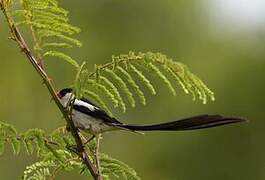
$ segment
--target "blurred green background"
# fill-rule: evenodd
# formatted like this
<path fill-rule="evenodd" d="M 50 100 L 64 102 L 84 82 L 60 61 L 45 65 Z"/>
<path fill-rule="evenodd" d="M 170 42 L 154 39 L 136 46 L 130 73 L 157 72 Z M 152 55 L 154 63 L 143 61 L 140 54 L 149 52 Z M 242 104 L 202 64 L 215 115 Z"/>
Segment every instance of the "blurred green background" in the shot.
<path fill-rule="evenodd" d="M 265 131 L 264 109 L 265 105 L 265 85 L 264 81 L 265 71 L 265 3 L 260 0 L 214 0 L 189 0 L 92 0 L 80 1 L 62 1 L 62 6 L 69 10 L 72 22 L 83 29 L 78 37 L 84 44 L 81 49 L 73 49 L 70 53 L 81 61 L 86 60 L 92 70 L 94 63 L 104 63 L 110 60 L 111 55 L 126 53 L 130 50 L 145 52 L 149 50 L 156 52 L 162 52 L 188 65 L 193 72 L 203 79 L 206 83 L 216 94 L 216 101 L 203 105 L 200 101 L 193 102 L 190 96 L 186 95 L 179 88 L 177 97 L 172 97 L 165 87 L 159 88 L 158 96 L 148 98 L 148 104 L 144 106 L 139 105 L 134 109 L 129 109 L 126 114 L 116 113 L 117 118 L 124 122 L 143 123 L 151 123 L 171 120 L 206 113 L 239 116 L 249 119 L 249 123 L 240 124 L 190 132 L 148 133 L 144 135 L 122 132 L 114 132 L 105 134 L 101 147 L 103 151 L 125 162 L 135 169 L 142 179 L 181 180 L 198 180 L 202 179 L 227 180 L 260 180 L 265 179 Z M 49 132 L 55 128 L 64 124 L 60 114 L 54 103 L 50 102 L 50 98 L 40 79 L 12 41 L 8 40 L 8 31 L 7 26 L 1 13 L 0 40 L 0 119 L 13 124 L 21 131 L 31 128 L 42 128 Z M 25 152 L 18 156 L 13 156 L 11 149 L 6 148 L 4 155 L 0 156 L 0 173 L 1 179 L 18 179 L 26 166 L 34 161 L 34 157 L 28 157 Z M 72 67 L 62 61 L 50 59 L 46 62 L 47 69 L 58 89 L 70 85 L 74 78 L 74 72 Z M 85 179 L 74 172 L 61 174 L 57 179 Z M 158 82 L 155 87 L 161 87 Z"/>

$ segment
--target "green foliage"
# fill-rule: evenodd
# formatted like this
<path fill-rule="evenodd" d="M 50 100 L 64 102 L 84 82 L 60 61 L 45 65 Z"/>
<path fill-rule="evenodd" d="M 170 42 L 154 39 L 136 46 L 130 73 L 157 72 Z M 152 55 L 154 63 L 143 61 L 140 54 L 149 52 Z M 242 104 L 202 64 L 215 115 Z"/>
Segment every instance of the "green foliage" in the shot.
<path fill-rule="evenodd" d="M 147 87 L 152 95 L 155 95 L 156 93 L 156 92 L 153 86 L 149 80 L 144 76 L 142 72 L 137 69 L 131 62 L 129 65 L 129 69 L 134 73 L 135 73 L 136 76 L 138 76 L 139 80 Z"/>
<path fill-rule="evenodd" d="M 120 70 L 121 75 L 125 76 L 124 77 L 134 90 L 135 92 L 138 96 L 142 104 L 144 105 L 146 104 L 146 100 L 144 94 L 140 88 L 136 83 L 135 81 L 129 73 L 124 69 L 120 66 L 119 66 L 117 67 L 116 67 L 119 72 Z"/>
<path fill-rule="evenodd" d="M 20 8 L 14 11 L 13 15 L 16 17 L 17 21 L 16 25 L 29 25 L 33 37 L 34 43 L 34 48 L 38 54 L 38 58 L 42 58 L 43 56 L 47 56 L 56 57 L 64 60 L 77 68 L 79 66 L 77 62 L 71 57 L 60 50 L 66 48 L 71 48 L 74 46 L 80 47 L 82 45 L 81 42 L 76 39 L 71 37 L 72 35 L 80 32 L 80 29 L 70 24 L 68 17 L 68 12 L 64 9 L 59 6 L 57 0 L 21 0 L 20 3 L 21 4 Z"/>
<path fill-rule="evenodd" d="M 191 94 L 194 100 L 198 97 L 205 104 L 208 98 L 214 100 L 214 94 L 199 78 L 189 71 L 186 65 L 176 62 L 162 54 L 149 52 L 145 53 L 138 53 L 130 52 L 126 54 L 112 57 L 112 62 L 102 65 L 95 66 L 94 72 L 90 73 L 82 64 L 82 68 L 73 58 L 58 50 L 62 48 L 70 48 L 74 46 L 82 46 L 79 41 L 71 37 L 74 33 L 79 33 L 80 29 L 70 24 L 68 17 L 68 12 L 59 6 L 57 0 L 21 0 L 21 8 L 13 13 L 16 16 L 22 16 L 24 20 L 18 20 L 17 24 L 25 24 L 30 27 L 35 44 L 34 49 L 38 52 L 39 58 L 50 56 L 62 59 L 74 66 L 78 71 L 75 86 L 76 97 L 80 97 L 86 95 L 105 109 L 109 115 L 111 111 L 106 102 L 106 98 L 112 103 L 114 107 L 118 107 L 125 113 L 128 104 L 135 108 L 137 101 L 135 96 L 137 96 L 142 104 L 146 104 L 146 98 L 144 92 L 145 88 L 154 96 L 157 90 L 151 79 L 148 75 L 154 75 L 155 78 L 160 79 L 174 96 L 177 94 L 175 83 L 179 84 L 186 94 Z"/>
<path fill-rule="evenodd" d="M 120 106 L 124 113 L 126 109 L 125 106 L 125 104 L 117 88 L 107 77 L 101 76 L 100 76 L 97 81 L 103 85 L 104 86 L 105 86 L 108 91 L 113 94 L 114 100 L 111 102 L 115 105 L 113 106 L 116 107 Z M 113 103 L 114 102 L 116 103 Z"/>
<path fill-rule="evenodd" d="M 13 149 L 14 154 L 18 154 L 20 151 L 20 144 L 18 140 L 17 139 L 17 132 L 15 128 L 11 125 L 0 121 L 0 156 L 4 151 L 4 147 L 6 142 L 9 142 L 11 145 Z"/>
<path fill-rule="evenodd" d="M 87 174 L 83 173 L 86 168 L 82 161 L 75 153 L 71 148 L 75 146 L 74 140 L 70 133 L 67 133 L 64 128 L 60 128 L 54 131 L 51 135 L 47 135 L 43 130 L 37 129 L 31 129 L 23 133 L 17 133 L 16 129 L 11 125 L 0 121 L 0 152 L 4 153 L 3 152 L 5 143 L 9 143 L 13 148 L 14 154 L 19 154 L 21 149 L 19 148 L 23 145 L 29 155 L 31 155 L 35 149 L 36 150 L 39 161 L 27 166 L 23 174 L 23 180 L 44 180 L 48 178 L 53 178 L 61 171 L 68 171 L 79 170 L 81 174 L 85 175 Z M 105 154 L 101 153 L 100 156 L 100 162 L 103 174 L 105 179 L 109 179 L 112 175 L 117 177 L 118 176 L 122 177 L 125 179 L 130 179 L 134 180 L 139 179 L 134 170 L 124 163 L 113 158 Z M 93 141 L 85 146 L 86 148 L 94 152 L 96 145 L 95 141 Z M 95 158 L 91 154 L 91 158 L 95 162 Z"/>
<path fill-rule="evenodd" d="M 149 90 L 150 94 L 156 95 L 156 89 L 150 79 L 150 78 L 143 74 L 150 74 L 159 79 L 164 83 L 171 93 L 175 96 L 177 93 L 173 83 L 178 83 L 185 93 L 192 95 L 194 100 L 198 97 L 205 104 L 209 98 L 214 101 L 214 95 L 212 91 L 208 89 L 206 85 L 196 76 L 190 72 L 186 65 L 172 60 L 160 53 L 153 53 L 151 52 L 134 54 L 134 52 L 129 52 L 129 54 L 111 57 L 113 62 L 102 65 L 95 66 L 95 71 L 90 73 L 85 69 L 78 73 L 81 74 L 76 82 L 78 85 L 77 91 L 83 92 L 83 95 L 87 94 L 98 102 L 103 105 L 103 108 L 110 112 L 110 111 L 99 95 L 108 96 L 115 107 L 119 106 L 124 113 L 125 111 L 127 102 L 123 101 L 125 96 L 132 107 L 135 107 L 136 102 L 134 96 L 135 93 L 139 98 L 142 104 L 146 104 L 146 99 L 142 88 L 144 87 Z M 101 88 L 101 92 L 97 90 Z"/>
<path fill-rule="evenodd" d="M 116 177 L 118 178 L 123 177 L 123 179 L 134 180 L 140 180 L 140 179 L 134 169 L 130 168 L 129 166 L 122 162 L 109 156 L 105 154 L 101 153 L 100 155 L 100 159 L 102 171 L 102 173 L 104 177 L 104 179 L 110 179 L 110 177 L 111 175 Z"/>
<path fill-rule="evenodd" d="M 13 151 L 16 155 L 20 153 L 21 148 L 22 144 L 25 148 L 28 154 L 32 154 L 35 148 L 38 155 L 43 152 L 47 150 L 46 143 L 48 141 L 50 141 L 46 137 L 44 131 L 39 129 L 30 129 L 27 131 L 23 133 L 18 134 L 15 128 L 11 125 L 0 121 L 0 150 L 3 154 L 4 145 L 9 142 L 12 147 Z"/>
<path fill-rule="evenodd" d="M 148 68 L 150 68 L 150 70 L 154 72 L 166 85 L 173 95 L 176 96 L 176 92 L 173 86 L 166 76 L 159 70 L 159 68 L 154 65 L 154 64 L 150 62 L 149 64 L 148 62 Z"/>
<path fill-rule="evenodd" d="M 135 107 L 135 101 L 132 94 L 126 84 L 114 71 L 109 69 L 105 69 L 105 72 L 109 74 L 109 77 L 113 78 L 114 81 L 116 81 L 116 83 L 119 89 L 121 89 L 124 93 L 128 99 L 128 100 L 132 107 Z"/>
<path fill-rule="evenodd" d="M 73 59 L 69 56 L 61 52 L 55 51 L 47 51 L 49 52 L 45 52 L 43 56 L 51 56 L 60 58 L 66 61 L 77 68 L 79 67 L 78 63 Z"/>
<path fill-rule="evenodd" d="M 41 162 L 37 162 L 29 166 L 27 166 L 25 171 L 24 172 L 22 179 L 25 180 L 44 180 L 47 178 L 45 177 L 51 176 L 51 174 L 49 168 L 55 166 L 55 163 L 52 161 L 39 161 Z"/>

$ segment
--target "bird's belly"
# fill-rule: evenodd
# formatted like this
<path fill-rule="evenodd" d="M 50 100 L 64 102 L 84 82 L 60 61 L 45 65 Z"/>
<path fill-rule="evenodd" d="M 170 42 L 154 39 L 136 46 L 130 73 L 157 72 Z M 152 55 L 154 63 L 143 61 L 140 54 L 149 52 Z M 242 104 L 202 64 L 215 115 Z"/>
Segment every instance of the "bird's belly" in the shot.
<path fill-rule="evenodd" d="M 76 127 L 82 130 L 87 130 L 92 134 L 97 135 L 95 134 L 101 133 L 105 131 L 112 130 L 113 128 L 113 127 L 102 122 L 102 120 L 98 119 L 95 118 L 80 112 L 73 110 L 72 115 L 72 119 Z"/>

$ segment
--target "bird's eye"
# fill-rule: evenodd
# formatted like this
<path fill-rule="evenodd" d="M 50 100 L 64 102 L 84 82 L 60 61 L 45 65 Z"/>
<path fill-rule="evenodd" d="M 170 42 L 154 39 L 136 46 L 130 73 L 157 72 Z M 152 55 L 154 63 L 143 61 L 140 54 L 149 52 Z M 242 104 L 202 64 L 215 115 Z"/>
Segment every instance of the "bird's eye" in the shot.
<path fill-rule="evenodd" d="M 62 97 L 60 93 L 57 93 L 57 96 L 60 100 Z"/>

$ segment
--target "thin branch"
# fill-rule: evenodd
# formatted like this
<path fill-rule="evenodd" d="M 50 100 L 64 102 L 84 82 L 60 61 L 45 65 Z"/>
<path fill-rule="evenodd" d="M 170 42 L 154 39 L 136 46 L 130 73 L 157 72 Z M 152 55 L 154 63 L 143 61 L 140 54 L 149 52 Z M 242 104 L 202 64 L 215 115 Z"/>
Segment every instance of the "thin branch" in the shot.
<path fill-rule="evenodd" d="M 45 143 L 58 146 L 59 144 L 58 143 L 48 139 L 49 138 L 45 138 L 44 141 Z M 23 137 L 19 136 L 18 136 L 15 138 L 19 141 L 23 140 Z M 5 140 L 5 142 L 9 142 L 11 138 L 12 137 L 7 137 L 3 140 Z M 32 137 L 30 138 L 28 138 L 28 140 L 33 141 L 36 139 Z"/>
<path fill-rule="evenodd" d="M 113 61 L 102 65 L 97 65 L 94 72 L 91 72 L 88 76 L 88 77 L 92 77 L 97 74 L 98 69 L 99 70 L 103 70 L 109 68 L 114 68 L 115 64 L 116 63 L 116 64 L 127 63 L 135 62 L 139 61 L 138 62 L 144 59 L 144 57 L 140 56 L 134 56 L 133 58 L 131 57 L 125 58 L 121 58 L 117 60 L 117 62 L 114 63 Z M 158 60 L 155 62 L 162 65 L 166 64 L 164 62 Z"/>
<path fill-rule="evenodd" d="M 1 0 L 1 9 L 7 20 L 12 37 L 14 37 L 17 43 L 21 50 L 25 55 L 39 75 L 43 80 L 43 82 L 47 88 L 50 94 L 63 115 L 67 123 L 70 128 L 71 133 L 75 140 L 77 147 L 79 157 L 80 157 L 89 170 L 91 174 L 95 180 L 102 180 L 102 178 L 98 173 L 97 169 L 90 160 L 84 148 L 84 146 L 78 133 L 78 131 L 73 122 L 70 115 L 68 110 L 64 108 L 56 94 L 55 88 L 53 86 L 50 79 L 46 73 L 38 64 L 38 63 L 28 47 L 18 28 L 15 26 L 14 22 L 7 9 L 5 9 L 5 1 Z"/>
<path fill-rule="evenodd" d="M 38 50 L 40 47 L 36 34 L 34 29 L 32 25 L 31 24 L 30 28 L 33 40 L 35 44 L 34 47 L 36 47 Z M 44 61 L 40 53 L 40 52 L 37 51 L 37 58 L 38 56 L 37 60 L 39 61 L 37 61 L 39 65 L 43 70 L 44 68 Z"/>
<path fill-rule="evenodd" d="M 100 159 L 99 161 L 99 148 L 100 144 L 101 134 L 100 134 L 96 136 L 96 147 L 95 154 L 96 164 L 98 171 L 98 173 L 101 177 Z"/>
<path fill-rule="evenodd" d="M 60 166 L 59 164 L 54 170 L 51 175 L 49 179 L 51 180 L 55 180 L 56 174 L 60 173 L 59 172 L 62 168 L 61 164 Z M 79 159 L 77 158 L 79 157 L 74 157 L 69 159 L 64 163 L 67 164 L 71 162 L 71 161 Z"/>
<path fill-rule="evenodd" d="M 94 72 L 92 72 L 87 76 L 90 77 L 91 77 L 95 75 L 97 70 L 101 70 L 109 68 L 112 68 L 114 66 L 114 62 L 110 62 L 102 65 L 95 66 L 97 67 Z M 143 57 L 139 56 L 136 57 L 131 59 L 132 58 L 124 59 L 119 59 L 117 62 L 117 64 L 122 63 L 124 63 L 128 61 L 128 60 L 131 61 L 138 61 L 143 59 Z"/>
<path fill-rule="evenodd" d="M 52 173 L 50 178 L 48 179 L 52 180 L 55 180 L 56 174 L 63 168 L 61 166 L 57 166 L 57 168 L 55 168 L 55 169 Z"/>

